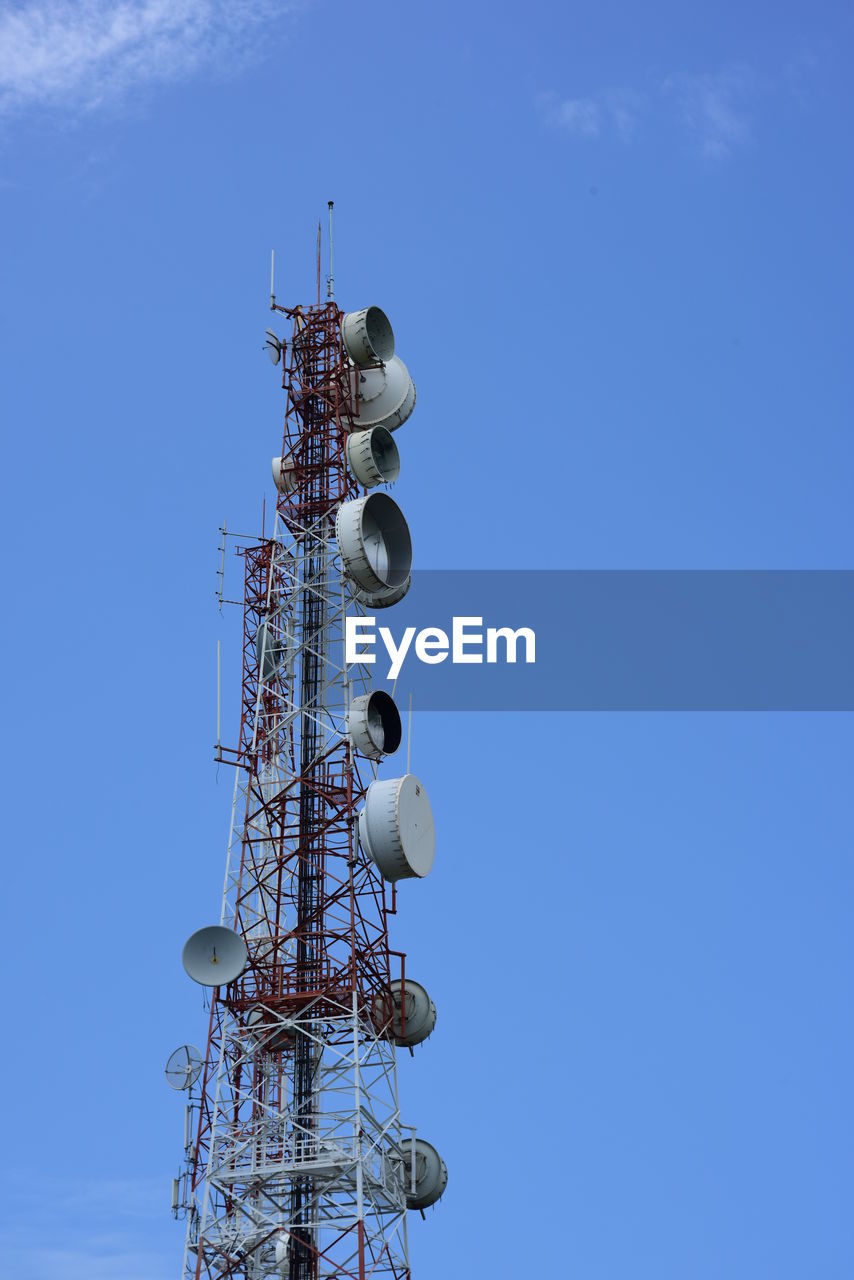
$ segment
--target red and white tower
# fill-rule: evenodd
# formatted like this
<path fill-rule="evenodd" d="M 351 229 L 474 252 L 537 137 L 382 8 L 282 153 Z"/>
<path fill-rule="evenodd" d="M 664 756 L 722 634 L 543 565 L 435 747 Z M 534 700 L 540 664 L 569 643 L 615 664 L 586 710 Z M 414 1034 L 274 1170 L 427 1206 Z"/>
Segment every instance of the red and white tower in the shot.
<path fill-rule="evenodd" d="M 405 366 L 395 355 L 392 327 L 378 307 L 344 315 L 330 296 L 308 307 L 270 306 L 293 325 L 287 342 L 268 330 L 267 347 L 275 364 L 281 363 L 287 400 L 282 452 L 272 463 L 278 495 L 273 535 L 236 543 L 244 568 L 241 719 L 237 746 L 216 753 L 236 766 L 233 813 L 220 923 L 193 933 L 182 957 L 189 975 L 212 990 L 207 1050 L 177 1049 L 166 1068 L 171 1084 L 188 1091 L 185 1164 L 173 1187 L 173 1209 L 187 1218 L 184 1278 L 409 1277 L 406 1210 L 433 1204 L 443 1192 L 448 1175 L 437 1151 L 400 1120 L 395 1053 L 427 1039 L 437 1015 L 426 989 L 406 976 L 404 956 L 390 949 L 388 928 L 398 878 L 427 875 L 434 857 L 434 825 L 424 786 L 410 773 L 378 777 L 383 760 L 401 745 L 401 718 L 390 695 L 370 687 L 367 668 L 345 663 L 344 617 L 393 606 L 410 586 L 411 544 L 404 514 L 383 488 L 396 478 L 401 463 L 392 433 L 412 412 L 416 392 Z"/>

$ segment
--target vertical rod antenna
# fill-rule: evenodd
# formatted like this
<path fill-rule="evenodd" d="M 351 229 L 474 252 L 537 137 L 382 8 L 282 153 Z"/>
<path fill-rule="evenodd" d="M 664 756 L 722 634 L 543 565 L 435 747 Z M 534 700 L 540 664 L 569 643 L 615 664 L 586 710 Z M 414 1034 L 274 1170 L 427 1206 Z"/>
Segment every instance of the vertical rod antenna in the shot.
<path fill-rule="evenodd" d="M 320 307 L 321 301 L 321 251 L 322 225 L 319 219 L 317 233 L 317 306 Z"/>
<path fill-rule="evenodd" d="M 334 299 L 333 249 L 333 211 L 334 203 L 331 199 L 328 203 L 329 229 L 329 273 L 327 277 L 327 300 L 330 301 Z"/>
<path fill-rule="evenodd" d="M 413 694 L 410 692 L 409 703 L 408 732 L 407 735 L 407 760 L 406 773 L 410 772 L 412 730 L 412 718 Z"/>
<path fill-rule="evenodd" d="M 270 308 L 274 310 L 275 304 L 274 281 L 274 249 L 271 249 L 271 264 L 270 287 Z"/>
<path fill-rule="evenodd" d="M 217 639 L 217 725 L 216 748 L 216 756 L 217 760 L 221 760 L 221 640 Z"/>

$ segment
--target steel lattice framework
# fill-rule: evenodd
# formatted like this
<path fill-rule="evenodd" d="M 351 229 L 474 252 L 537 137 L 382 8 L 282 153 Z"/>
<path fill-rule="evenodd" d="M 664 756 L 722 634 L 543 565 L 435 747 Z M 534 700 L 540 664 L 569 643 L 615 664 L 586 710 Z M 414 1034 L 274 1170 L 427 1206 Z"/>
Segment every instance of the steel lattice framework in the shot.
<path fill-rule="evenodd" d="M 280 493 L 272 536 L 240 545 L 244 568 L 242 706 L 238 746 L 222 754 L 237 766 L 221 922 L 243 936 L 249 961 L 238 980 L 213 990 L 207 1046 L 178 1200 L 188 1219 L 183 1277 L 310 1280 L 334 1276 L 409 1276 L 406 1211 L 408 1131 L 400 1124 L 394 1047 L 376 1011 L 402 958 L 389 950 L 388 919 L 394 896 L 357 842 L 357 809 L 376 771 L 372 763 L 354 756 L 346 727 L 357 672 L 344 665 L 343 618 L 355 605 L 343 576 L 334 534 L 335 511 L 360 492 L 345 467 L 344 446 L 355 410 L 352 373 L 341 342 L 341 312 L 332 301 L 305 308 L 275 307 L 293 322 L 292 340 L 285 348 L 283 384 L 287 400 L 282 456 L 293 459 L 289 492 Z"/>

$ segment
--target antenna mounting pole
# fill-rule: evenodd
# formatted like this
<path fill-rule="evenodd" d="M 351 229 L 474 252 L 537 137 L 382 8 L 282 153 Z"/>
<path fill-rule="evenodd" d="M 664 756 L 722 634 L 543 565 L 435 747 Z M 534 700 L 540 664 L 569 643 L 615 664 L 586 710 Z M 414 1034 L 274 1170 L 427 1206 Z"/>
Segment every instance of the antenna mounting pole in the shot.
<path fill-rule="evenodd" d="M 221 732 L 221 640 L 217 639 L 217 717 L 216 722 L 217 728 L 217 732 L 215 748 L 215 757 L 217 761 L 222 761 Z M 189 1145 L 185 1138 L 185 1148 Z"/>
<path fill-rule="evenodd" d="M 333 251 L 333 211 L 334 203 L 331 199 L 328 203 L 329 229 L 329 273 L 327 277 L 327 300 L 332 301 L 334 297 Z"/>
<path fill-rule="evenodd" d="M 271 251 L 271 265 L 270 288 L 270 310 L 275 309 L 274 277 L 274 248 Z"/>
<path fill-rule="evenodd" d="M 220 613 L 222 612 L 222 608 L 224 592 L 224 577 L 226 550 L 227 525 L 225 518 L 220 530 L 222 534 L 221 557 L 220 566 L 217 575 L 218 580 L 217 595 Z"/>

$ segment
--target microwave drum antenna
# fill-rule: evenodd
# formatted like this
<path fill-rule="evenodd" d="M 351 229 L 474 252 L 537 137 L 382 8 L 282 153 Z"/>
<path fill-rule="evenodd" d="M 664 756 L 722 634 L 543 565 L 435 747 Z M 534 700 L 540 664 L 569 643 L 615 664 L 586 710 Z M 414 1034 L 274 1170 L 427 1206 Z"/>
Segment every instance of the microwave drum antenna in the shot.
<path fill-rule="evenodd" d="M 385 879 L 392 883 L 400 879 L 426 876 L 432 867 L 435 854 L 435 830 L 430 803 L 423 785 L 412 773 L 399 778 L 376 780 L 367 788 L 364 807 L 359 816 L 359 839 L 364 850 L 372 859 Z"/>
<path fill-rule="evenodd" d="M 196 931 L 185 944 L 182 956 L 182 963 L 189 976 L 200 985 L 214 987 L 229 983 L 236 979 L 247 965 L 248 953 L 245 941 L 238 933 L 224 926 L 209 926 Z"/>
<path fill-rule="evenodd" d="M 400 508 L 386 493 L 375 493 L 341 504 L 336 517 L 336 536 L 346 575 L 366 592 L 381 592 L 403 585 L 411 571 L 412 547 L 408 526 Z"/>
<path fill-rule="evenodd" d="M 375 690 L 370 693 L 354 698 L 350 706 L 349 727 L 350 737 L 356 750 L 367 758 L 377 760 L 396 751 L 402 740 L 402 726 L 400 714 L 392 697 L 383 690 Z"/>
<path fill-rule="evenodd" d="M 175 1091 L 185 1091 L 191 1088 L 200 1073 L 202 1064 L 202 1057 L 197 1047 L 186 1043 L 173 1051 L 166 1063 L 165 1072 L 167 1082 Z"/>
<path fill-rule="evenodd" d="M 405 1140 L 403 1144 L 407 1208 L 422 1210 L 436 1203 L 445 1191 L 448 1180 L 447 1167 L 435 1147 L 421 1138 L 416 1138 L 414 1143 L 415 1149 L 415 1166 L 414 1189 L 412 1168 L 413 1156 L 411 1143 Z"/>
<path fill-rule="evenodd" d="M 371 1008 L 372 1020 L 378 1031 L 387 1035 L 400 1047 L 414 1047 L 428 1038 L 435 1028 L 437 1017 L 436 1007 L 425 988 L 420 984 L 408 978 L 404 982 L 400 979 L 393 980 L 386 989 L 375 996 Z M 405 1001 L 401 996 L 405 985 Z"/>
<path fill-rule="evenodd" d="M 350 434 L 347 439 L 346 450 L 347 464 L 358 481 L 366 488 L 372 488 L 381 483 L 391 483 L 397 479 L 400 473 L 400 458 L 398 449 L 390 432 L 382 425 L 367 430 Z"/>
<path fill-rule="evenodd" d="M 380 592 L 368 592 L 356 587 L 353 592 L 354 598 L 369 609 L 389 607 L 397 603 L 407 595 L 411 585 L 411 577 L 407 576 L 404 582 L 398 587 L 390 588 Z"/>
<path fill-rule="evenodd" d="M 293 1035 L 290 1022 L 286 1025 L 271 1011 L 267 1010 L 263 1005 L 256 1005 L 246 1013 L 245 1025 L 260 1046 L 268 1052 L 280 1052 L 293 1042 Z"/>
<path fill-rule="evenodd" d="M 394 355 L 394 334 L 390 322 L 385 314 L 379 307 L 371 306 L 362 310 L 345 314 L 342 321 L 342 335 L 345 349 L 349 357 L 360 367 L 391 360 Z"/>
<path fill-rule="evenodd" d="M 380 425 L 393 432 L 408 419 L 414 409 L 416 400 L 416 388 L 405 364 L 397 356 L 381 368 L 359 369 L 353 376 L 357 379 L 358 391 L 357 411 L 352 422 L 353 429 L 358 430 Z"/>
<path fill-rule="evenodd" d="M 272 471 L 274 482 L 280 493 L 285 494 L 293 492 L 297 486 L 294 460 L 290 454 L 283 457 L 273 457 L 272 462 Z"/>

